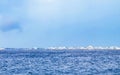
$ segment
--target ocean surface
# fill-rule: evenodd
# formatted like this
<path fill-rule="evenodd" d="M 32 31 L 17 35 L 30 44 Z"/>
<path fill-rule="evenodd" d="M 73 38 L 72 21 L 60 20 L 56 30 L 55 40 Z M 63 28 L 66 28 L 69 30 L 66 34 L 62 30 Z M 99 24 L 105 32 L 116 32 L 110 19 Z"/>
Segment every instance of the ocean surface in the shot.
<path fill-rule="evenodd" d="M 0 75 L 120 75 L 120 51 L 118 50 L 90 50 L 92 51 L 86 50 L 55 50 L 53 51 L 49 50 L 45 50 L 27 51 L 22 50 L 14 51 L 15 50 L 11 51 L 4 50 L 6 51 L 0 51 Z"/>

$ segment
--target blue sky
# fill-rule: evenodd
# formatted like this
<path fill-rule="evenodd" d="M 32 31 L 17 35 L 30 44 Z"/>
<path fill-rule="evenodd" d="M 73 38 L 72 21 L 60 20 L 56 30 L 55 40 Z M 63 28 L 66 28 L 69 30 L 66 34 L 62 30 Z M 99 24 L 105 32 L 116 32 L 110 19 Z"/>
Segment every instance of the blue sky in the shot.
<path fill-rule="evenodd" d="M 0 47 L 33 47 L 35 46 L 40 47 L 61 46 L 85 46 L 89 45 L 100 46 L 120 46 L 120 0 L 1 0 L 0 3 Z"/>

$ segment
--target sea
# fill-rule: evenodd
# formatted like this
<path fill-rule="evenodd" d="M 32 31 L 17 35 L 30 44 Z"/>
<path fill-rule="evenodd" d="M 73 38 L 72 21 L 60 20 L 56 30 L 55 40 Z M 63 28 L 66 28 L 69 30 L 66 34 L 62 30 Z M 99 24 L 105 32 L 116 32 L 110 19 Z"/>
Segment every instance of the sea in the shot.
<path fill-rule="evenodd" d="M 27 50 L 3 50 L 5 51 L 0 51 L 0 75 L 120 75 L 120 50 L 29 50 L 31 51 Z"/>

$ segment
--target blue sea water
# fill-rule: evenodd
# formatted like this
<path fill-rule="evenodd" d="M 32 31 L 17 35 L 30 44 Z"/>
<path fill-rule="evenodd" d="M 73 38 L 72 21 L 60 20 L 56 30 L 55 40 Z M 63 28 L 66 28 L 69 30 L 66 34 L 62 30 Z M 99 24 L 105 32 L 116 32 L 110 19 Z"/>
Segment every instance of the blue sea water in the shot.
<path fill-rule="evenodd" d="M 94 50 L 92 51 L 86 50 L 87 51 L 83 50 L 61 50 L 57 51 L 46 50 L 26 51 L 22 50 L 16 51 L 9 51 L 5 50 L 7 51 L 0 51 L 0 75 L 120 75 L 120 51 L 118 50 Z"/>

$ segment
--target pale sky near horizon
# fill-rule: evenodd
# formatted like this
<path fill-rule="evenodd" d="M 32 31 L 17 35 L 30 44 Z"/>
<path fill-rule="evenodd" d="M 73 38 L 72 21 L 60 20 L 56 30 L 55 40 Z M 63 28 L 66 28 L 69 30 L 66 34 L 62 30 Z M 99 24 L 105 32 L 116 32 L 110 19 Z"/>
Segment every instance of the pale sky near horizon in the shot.
<path fill-rule="evenodd" d="M 85 46 L 89 45 L 100 46 L 120 46 L 120 0 L 0 0 L 0 47 L 41 47 L 62 46 Z"/>

